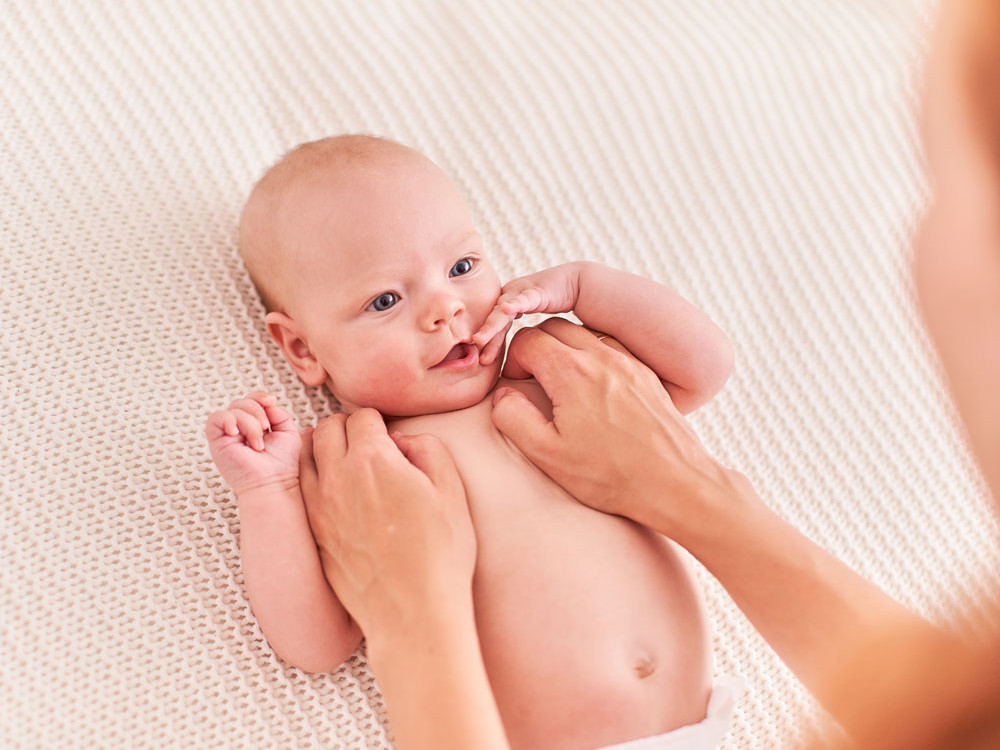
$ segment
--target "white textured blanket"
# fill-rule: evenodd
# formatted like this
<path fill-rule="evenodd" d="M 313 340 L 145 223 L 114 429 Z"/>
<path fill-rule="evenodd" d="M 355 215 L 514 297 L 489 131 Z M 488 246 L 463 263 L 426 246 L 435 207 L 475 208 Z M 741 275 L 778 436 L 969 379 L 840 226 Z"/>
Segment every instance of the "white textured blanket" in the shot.
<path fill-rule="evenodd" d="M 703 439 L 724 462 L 743 469 L 782 515 L 898 597 L 936 619 L 955 617 L 996 582 L 995 526 L 921 328 L 908 277 L 908 236 L 926 199 L 915 122 L 919 69 L 931 8 L 922 0 L 792 0 L 316 2 L 312 0 L 3 0 L 0 17 L 0 748 L 386 748 L 391 740 L 377 688 L 360 653 L 334 674 L 308 677 L 274 658 L 250 614 L 241 584 L 235 499 L 213 469 L 201 433 L 205 415 L 251 388 L 269 388 L 307 424 L 329 409 L 323 394 L 300 386 L 262 330 L 260 305 L 235 253 L 235 223 L 248 188 L 268 163 L 299 141 L 352 130 L 390 136 L 422 150 L 455 177 L 505 278 L 576 257 L 594 259 L 651 276 L 679 290 L 723 325 L 738 352 L 735 376 L 719 398 L 692 418 Z M 789 747 L 823 717 L 720 589 L 707 579 L 719 671 L 741 675 L 749 685 L 725 748 Z"/>

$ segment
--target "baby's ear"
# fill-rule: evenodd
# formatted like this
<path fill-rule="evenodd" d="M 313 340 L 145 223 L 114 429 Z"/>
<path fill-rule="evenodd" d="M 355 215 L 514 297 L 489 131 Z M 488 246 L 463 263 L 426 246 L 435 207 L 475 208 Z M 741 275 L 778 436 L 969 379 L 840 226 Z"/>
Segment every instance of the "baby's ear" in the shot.
<path fill-rule="evenodd" d="M 265 324 L 270 335 L 280 348 L 288 361 L 304 383 L 311 386 L 318 386 L 327 381 L 327 373 L 311 351 L 308 344 L 295 321 L 286 314 L 278 312 L 269 312 L 265 319 Z"/>

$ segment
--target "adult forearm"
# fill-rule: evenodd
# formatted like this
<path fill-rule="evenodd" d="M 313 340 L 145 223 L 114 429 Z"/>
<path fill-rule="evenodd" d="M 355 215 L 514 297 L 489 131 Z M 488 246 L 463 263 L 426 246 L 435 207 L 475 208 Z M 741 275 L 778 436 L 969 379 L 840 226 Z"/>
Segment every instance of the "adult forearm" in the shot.
<path fill-rule="evenodd" d="M 368 658 L 384 696 L 398 749 L 403 750 L 508 750 L 508 745 L 483 662 L 470 598 L 455 605 L 435 608 L 415 623 L 389 623 L 368 635 Z"/>
<path fill-rule="evenodd" d="M 960 414 L 979 467 L 995 499 L 1000 503 L 1000 423 L 995 416 L 1000 413 L 1000 334 L 1000 229 L 1000 174 L 991 182 L 982 170 L 978 175 L 970 168 L 966 184 L 958 184 L 932 207 L 925 218 L 916 244 L 914 276 L 926 325 L 933 339 L 956 405 Z"/>
<path fill-rule="evenodd" d="M 691 428 L 664 394 L 655 375 L 633 358 L 565 321 L 549 320 L 537 328 L 519 331 L 509 346 L 508 358 L 519 370 L 534 375 L 559 407 L 549 421 L 512 389 L 499 389 L 492 416 L 497 427 L 544 471 L 582 503 L 605 512 L 630 518 L 663 534 L 685 547 L 719 580 L 753 624 L 821 702 L 852 732 L 858 721 L 828 684 L 834 670 L 895 628 L 936 643 L 942 635 L 778 517 L 762 502 L 745 476 L 722 466 L 706 451 Z M 886 692 L 885 686 L 867 685 L 865 694 L 877 703 Z"/>
<path fill-rule="evenodd" d="M 834 717 L 849 725 L 853 717 L 841 713 L 841 696 L 833 694 L 834 674 L 848 661 L 890 630 L 906 628 L 908 632 L 925 632 L 930 638 L 938 631 L 776 515 L 762 502 L 746 479 L 732 471 L 732 494 L 710 507 L 697 524 L 685 529 L 678 540 L 719 580 L 750 621 L 786 663 Z"/>

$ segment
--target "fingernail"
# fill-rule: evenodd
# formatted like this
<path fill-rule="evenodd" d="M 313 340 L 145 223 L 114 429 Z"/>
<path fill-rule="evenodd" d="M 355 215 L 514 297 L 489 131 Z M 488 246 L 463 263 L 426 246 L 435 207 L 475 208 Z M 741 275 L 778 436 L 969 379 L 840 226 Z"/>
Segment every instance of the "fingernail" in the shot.
<path fill-rule="evenodd" d="M 495 406 L 510 390 L 509 388 L 500 388 L 495 390 L 493 396 L 493 405 Z"/>

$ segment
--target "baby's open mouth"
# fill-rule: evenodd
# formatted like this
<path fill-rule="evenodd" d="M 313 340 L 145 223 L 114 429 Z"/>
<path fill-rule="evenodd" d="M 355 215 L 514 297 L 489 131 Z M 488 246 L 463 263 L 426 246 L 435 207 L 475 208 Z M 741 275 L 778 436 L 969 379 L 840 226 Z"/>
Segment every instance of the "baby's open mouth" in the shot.
<path fill-rule="evenodd" d="M 452 347 L 443 359 L 433 367 L 435 368 L 440 367 L 452 362 L 463 362 L 473 356 L 479 356 L 476 348 L 470 343 L 461 342 Z"/>

